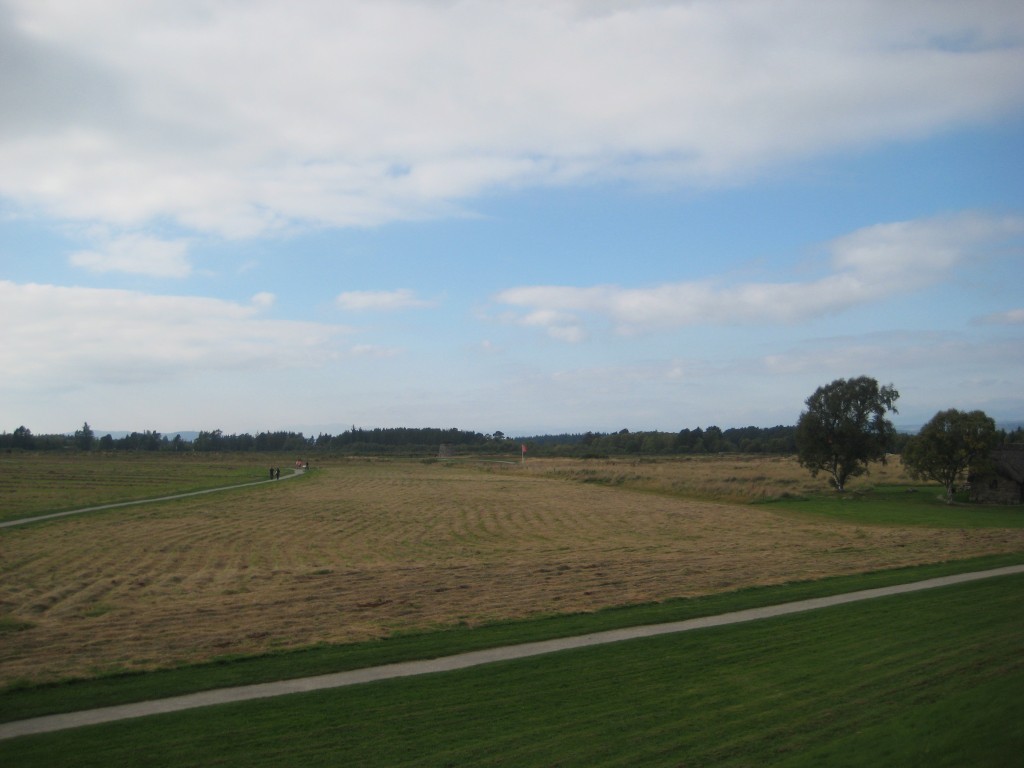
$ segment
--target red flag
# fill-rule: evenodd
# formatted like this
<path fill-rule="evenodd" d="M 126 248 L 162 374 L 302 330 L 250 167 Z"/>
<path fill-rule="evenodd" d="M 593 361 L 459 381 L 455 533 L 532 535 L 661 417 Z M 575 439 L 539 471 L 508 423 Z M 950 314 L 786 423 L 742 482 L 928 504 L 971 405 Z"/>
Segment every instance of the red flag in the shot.
<path fill-rule="evenodd" d="M 521 447 L 523 453 L 527 452 L 527 448 L 525 444 L 522 444 Z"/>

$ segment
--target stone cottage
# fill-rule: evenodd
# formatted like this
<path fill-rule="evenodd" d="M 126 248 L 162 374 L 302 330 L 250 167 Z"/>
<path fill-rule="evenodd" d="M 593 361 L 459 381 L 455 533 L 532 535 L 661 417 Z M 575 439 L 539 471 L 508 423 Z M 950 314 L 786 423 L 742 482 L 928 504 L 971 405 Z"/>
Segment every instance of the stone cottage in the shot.
<path fill-rule="evenodd" d="M 1024 503 L 1024 444 L 1007 444 L 994 449 L 989 456 L 989 467 L 979 472 L 972 471 L 969 477 L 971 501 L 1005 504 L 1017 504 Z"/>

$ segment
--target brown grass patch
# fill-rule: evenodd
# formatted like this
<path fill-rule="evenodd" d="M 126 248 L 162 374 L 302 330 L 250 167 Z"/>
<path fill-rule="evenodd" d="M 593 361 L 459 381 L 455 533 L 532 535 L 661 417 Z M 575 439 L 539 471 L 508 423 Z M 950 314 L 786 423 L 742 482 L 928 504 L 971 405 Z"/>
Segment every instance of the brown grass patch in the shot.
<path fill-rule="evenodd" d="M 26 452 L 15 451 L 8 453 L 0 452 L 0 520 L 16 519 L 45 513 L 144 498 L 155 498 L 176 493 L 267 479 L 269 465 L 288 466 L 293 459 L 281 464 L 279 457 L 262 454 L 202 454 L 155 452 Z"/>
<path fill-rule="evenodd" d="M 339 461 L 323 466 L 311 477 L 216 495 L 73 517 L 0 532 L 0 685 L 19 679 L 37 681 L 123 669 L 147 669 L 233 654 L 375 638 L 395 632 L 600 608 L 803 579 L 1024 549 L 1024 531 L 875 528 L 778 514 L 758 507 L 687 499 L 674 495 L 698 473 L 698 462 L 608 463 L 601 472 L 636 475 L 625 481 L 576 482 L 596 464 L 552 460 L 519 466 L 386 461 Z M 769 485 L 790 473 L 764 462 L 722 458 L 713 471 L 734 466 L 721 480 L 758 471 Z M 663 492 L 637 494 L 630 485 Z"/>
<path fill-rule="evenodd" d="M 715 455 L 662 458 L 629 457 L 592 460 L 554 459 L 526 464 L 524 470 L 534 474 L 709 500 L 744 503 L 831 492 L 824 474 L 814 478 L 791 456 L 764 456 L 748 454 L 719 454 Z M 866 475 L 851 480 L 848 485 L 851 495 L 877 485 L 912 482 L 903 469 L 899 456 L 891 456 L 885 464 L 873 463 Z"/>

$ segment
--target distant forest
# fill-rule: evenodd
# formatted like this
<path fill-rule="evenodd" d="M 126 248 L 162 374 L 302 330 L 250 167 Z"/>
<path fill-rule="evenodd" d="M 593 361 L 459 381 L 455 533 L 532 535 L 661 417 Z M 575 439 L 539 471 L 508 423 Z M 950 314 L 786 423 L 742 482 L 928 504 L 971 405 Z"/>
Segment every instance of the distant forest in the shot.
<path fill-rule="evenodd" d="M 24 425 L 13 432 L 0 434 L 0 450 L 64 450 L 206 452 L 281 452 L 302 454 L 437 456 L 444 445 L 446 454 L 518 454 L 525 444 L 528 456 L 560 456 L 593 457 L 616 455 L 665 455 L 733 452 L 785 454 L 795 453 L 794 426 L 732 428 L 723 430 L 715 426 L 670 432 L 651 431 L 631 432 L 627 428 L 617 432 L 544 435 L 511 438 L 499 431 L 489 434 L 452 428 L 353 428 L 342 433 L 311 436 L 289 431 L 262 432 L 257 434 L 226 434 L 219 430 L 200 432 L 190 440 L 153 431 L 135 432 L 118 437 L 95 434 L 87 423 L 74 434 L 34 434 Z"/>
<path fill-rule="evenodd" d="M 715 426 L 669 432 L 624 430 L 609 433 L 587 432 L 510 438 L 500 431 L 489 434 L 452 428 L 353 428 L 337 435 L 323 434 L 311 436 L 289 431 L 263 432 L 256 434 L 224 434 L 221 430 L 201 431 L 190 440 L 153 431 L 135 432 L 116 438 L 109 434 L 97 436 L 87 423 L 72 435 L 62 434 L 35 435 L 24 425 L 13 432 L 0 434 L 0 450 L 162 451 L 173 452 L 259 452 L 292 453 L 299 457 L 307 455 L 345 455 L 436 456 L 444 450 L 445 455 L 518 455 L 524 445 L 528 456 L 556 456 L 594 458 L 628 455 L 658 456 L 727 453 L 796 454 L 795 426 L 753 427 L 721 429 Z M 1024 442 L 1024 429 L 1017 427 L 1012 433 L 1001 432 L 1005 442 Z M 892 449 L 898 454 L 910 435 L 899 434 Z"/>

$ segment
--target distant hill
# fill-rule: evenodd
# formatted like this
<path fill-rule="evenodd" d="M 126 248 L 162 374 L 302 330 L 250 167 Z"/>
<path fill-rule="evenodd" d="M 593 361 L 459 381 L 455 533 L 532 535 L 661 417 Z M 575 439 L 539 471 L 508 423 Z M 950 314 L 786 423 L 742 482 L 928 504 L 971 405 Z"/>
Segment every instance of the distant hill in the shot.
<path fill-rule="evenodd" d="M 197 431 L 168 431 L 170 432 L 161 433 L 172 439 L 177 435 L 179 435 L 183 441 L 192 442 L 197 438 L 200 433 Z"/>
<path fill-rule="evenodd" d="M 182 440 L 188 442 L 193 442 L 200 433 L 197 431 L 171 431 L 163 432 L 158 430 L 159 434 L 173 440 L 176 435 L 180 435 Z M 121 439 L 132 433 L 131 431 L 117 430 L 106 430 L 94 428 L 93 431 L 95 437 L 99 438 L 109 434 L 113 439 Z"/>

